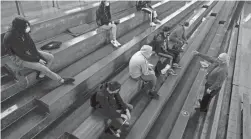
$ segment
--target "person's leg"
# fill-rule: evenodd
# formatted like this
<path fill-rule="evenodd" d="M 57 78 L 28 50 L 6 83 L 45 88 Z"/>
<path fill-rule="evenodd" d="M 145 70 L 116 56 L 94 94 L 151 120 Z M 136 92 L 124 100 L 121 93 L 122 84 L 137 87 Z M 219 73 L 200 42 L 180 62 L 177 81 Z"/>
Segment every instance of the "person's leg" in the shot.
<path fill-rule="evenodd" d="M 153 10 L 149 8 L 142 8 L 142 12 L 143 11 L 148 14 L 149 14 L 150 21 L 150 25 L 153 26 L 157 25 L 154 23 L 153 22 Z"/>
<path fill-rule="evenodd" d="M 37 62 L 30 62 L 24 61 L 22 64 L 22 66 L 30 69 L 36 70 L 41 72 L 53 80 L 57 81 L 61 83 L 62 83 L 63 79 L 57 74 L 53 72 L 47 67 L 46 66 L 41 64 Z"/>
<path fill-rule="evenodd" d="M 151 91 L 155 91 L 156 83 L 157 85 L 157 79 L 155 75 L 154 74 L 150 74 L 148 75 L 143 75 L 141 76 L 142 80 L 147 81 L 151 83 Z"/>
<path fill-rule="evenodd" d="M 211 95 L 207 93 L 207 90 L 210 86 L 206 83 L 205 85 L 204 94 L 202 99 L 200 103 L 200 109 L 202 110 L 206 110 L 206 109 L 208 105 L 209 100 L 210 102 L 211 96 Z"/>
<path fill-rule="evenodd" d="M 50 68 L 53 62 L 54 58 L 55 57 L 51 54 L 47 52 L 41 51 L 38 52 L 45 58 L 47 63 L 46 65 L 49 69 Z"/>
<path fill-rule="evenodd" d="M 106 30 L 110 30 L 111 28 L 111 42 L 115 47 L 119 47 L 117 46 L 121 45 L 116 39 L 117 26 L 113 23 L 112 24 L 106 25 L 101 26 L 101 28 L 105 29 Z"/>

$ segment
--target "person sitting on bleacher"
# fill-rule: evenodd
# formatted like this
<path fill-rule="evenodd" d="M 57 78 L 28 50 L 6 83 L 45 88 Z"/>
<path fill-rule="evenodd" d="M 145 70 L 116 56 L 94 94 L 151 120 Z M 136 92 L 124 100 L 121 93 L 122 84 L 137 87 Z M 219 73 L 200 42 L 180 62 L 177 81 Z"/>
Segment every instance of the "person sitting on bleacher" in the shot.
<path fill-rule="evenodd" d="M 19 67 L 23 67 L 31 69 L 38 71 L 38 78 L 43 78 L 45 75 L 52 79 L 57 81 L 61 84 L 68 84 L 74 82 L 74 78 L 63 78 L 61 77 L 57 74 L 51 71 L 49 68 L 52 64 L 54 57 L 52 54 L 42 51 L 38 51 L 30 35 L 29 34 L 31 30 L 30 23 L 25 19 L 21 17 L 17 17 L 12 21 L 12 25 L 9 31 L 7 31 L 4 37 L 3 42 L 4 46 L 8 51 L 8 53 L 12 62 Z"/>
<path fill-rule="evenodd" d="M 206 80 L 204 94 L 202 100 L 200 100 L 200 111 L 205 112 L 207 112 L 210 102 L 213 97 L 218 94 L 221 89 L 222 85 L 228 74 L 228 56 L 226 53 L 222 53 L 217 57 L 219 58 L 214 58 L 200 53 L 196 51 L 194 51 L 194 55 L 202 58 L 211 63 L 207 70 Z"/>
<path fill-rule="evenodd" d="M 141 11 L 139 10 L 146 12 L 148 15 L 149 13 L 150 21 L 150 26 L 156 26 L 156 24 L 160 24 L 161 23 L 160 20 L 157 19 L 157 14 L 156 10 L 153 9 L 151 5 L 151 1 L 138 0 L 136 3 L 136 7 L 137 11 Z"/>
<path fill-rule="evenodd" d="M 166 43 L 163 36 L 162 37 L 162 33 L 158 33 L 160 34 L 155 35 L 152 41 L 149 45 L 153 47 L 153 51 L 160 57 L 158 62 L 155 68 L 155 72 L 157 76 L 157 77 L 162 74 L 165 75 L 166 73 L 170 73 L 172 75 L 177 75 L 171 67 L 173 59 L 173 58 L 172 54 L 167 51 L 166 47 Z"/>
<path fill-rule="evenodd" d="M 152 54 L 153 54 L 152 47 L 148 45 L 144 45 L 141 49 L 132 56 L 129 62 L 129 73 L 131 78 L 138 80 L 141 80 L 152 83 L 151 84 L 151 89 L 149 93 L 150 96 L 157 99 L 159 96 L 155 90 L 157 82 L 157 79 L 154 72 L 153 65 L 148 62 L 148 58 L 149 60 Z"/>
<path fill-rule="evenodd" d="M 111 36 L 112 34 L 111 43 L 116 47 L 117 47 L 121 45 L 116 39 L 117 25 L 116 27 L 117 22 L 111 21 L 110 4 L 108 1 L 101 1 L 101 2 L 98 9 L 97 9 L 96 13 L 96 17 L 97 25 L 106 30 L 110 30 L 111 28 Z"/>
<path fill-rule="evenodd" d="M 169 45 L 170 49 L 175 49 L 181 51 L 182 51 L 182 46 L 185 44 L 187 44 L 186 31 L 189 26 L 189 22 L 185 22 L 184 24 L 181 24 L 177 26 L 174 30 L 175 31 L 172 31 L 169 38 L 170 38 L 169 43 Z"/>
<path fill-rule="evenodd" d="M 129 121 L 131 117 L 130 112 L 133 108 L 134 107 L 130 104 L 124 102 L 119 93 L 119 92 L 121 88 L 121 84 L 116 81 L 112 81 L 112 82 L 105 83 L 100 86 L 99 90 L 96 95 L 96 100 L 98 103 L 97 111 L 101 113 L 104 116 L 112 120 L 110 127 L 108 128 L 109 132 L 116 136 L 116 137 L 120 137 L 121 127 L 124 125 L 129 126 L 129 124 L 128 119 Z"/>

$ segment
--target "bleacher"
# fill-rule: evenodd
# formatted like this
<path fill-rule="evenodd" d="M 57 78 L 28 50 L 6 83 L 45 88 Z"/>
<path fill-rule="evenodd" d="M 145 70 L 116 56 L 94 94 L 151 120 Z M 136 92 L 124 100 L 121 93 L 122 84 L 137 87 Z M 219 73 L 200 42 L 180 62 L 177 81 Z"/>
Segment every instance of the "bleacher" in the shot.
<path fill-rule="evenodd" d="M 122 130 L 121 138 L 130 139 L 162 139 L 166 138 L 170 139 L 193 138 L 204 139 L 208 138 L 213 139 L 220 137 L 249 139 L 251 130 L 250 92 L 250 78 L 245 78 L 246 73 L 250 73 L 248 61 L 242 59 L 250 59 L 248 54 L 243 54 L 245 50 L 240 39 L 242 35 L 242 26 L 241 22 L 243 17 L 239 18 L 245 2 L 231 1 L 176 1 L 164 0 L 152 2 L 152 6 L 157 10 L 161 24 L 150 28 L 148 15 L 141 12 L 136 11 L 135 1 L 111 1 L 111 8 L 112 20 L 121 20 L 117 27 L 117 37 L 122 46 L 116 49 L 108 41 L 109 31 L 98 29 L 96 24 L 95 15 L 99 2 L 93 2 L 80 9 L 61 13 L 49 18 L 41 17 L 32 25 L 32 31 L 31 35 L 35 42 L 38 49 L 52 41 L 61 41 L 63 45 L 58 49 L 49 51 L 55 58 L 51 69 L 62 76 L 73 76 L 75 80 L 74 85 L 67 85 L 61 86 L 48 78 L 41 81 L 36 80 L 36 72 L 28 69 L 20 69 L 14 66 L 6 55 L 2 51 L 1 96 L 1 138 L 6 139 L 36 139 L 96 139 L 100 138 L 109 139 L 116 137 L 105 134 L 104 130 L 107 124 L 103 117 L 97 116 L 95 110 L 89 105 L 89 98 L 95 92 L 98 85 L 106 81 L 119 81 L 122 85 L 120 94 L 124 101 L 129 102 L 134 106 L 129 128 Z M 159 100 L 150 100 L 145 93 L 147 87 L 142 88 L 142 84 L 129 78 L 128 62 L 132 55 L 141 48 L 141 46 L 150 42 L 155 34 L 159 33 L 164 26 L 168 25 L 173 30 L 179 23 L 190 22 L 187 32 L 188 44 L 183 45 L 184 51 L 181 55 L 180 64 L 183 68 L 176 70 L 178 76 L 159 77 L 157 90 L 160 96 Z M 206 70 L 200 67 L 201 58 L 195 58 L 192 53 L 195 50 L 215 57 L 222 52 L 227 52 L 231 57 L 229 63 L 229 74 L 218 96 L 212 100 L 209 110 L 206 114 L 196 111 L 197 101 L 202 95 L 204 88 L 204 78 L 206 74 Z M 150 63 L 156 65 L 158 57 L 152 55 Z M 6 30 L 2 30 L 2 38 Z"/>

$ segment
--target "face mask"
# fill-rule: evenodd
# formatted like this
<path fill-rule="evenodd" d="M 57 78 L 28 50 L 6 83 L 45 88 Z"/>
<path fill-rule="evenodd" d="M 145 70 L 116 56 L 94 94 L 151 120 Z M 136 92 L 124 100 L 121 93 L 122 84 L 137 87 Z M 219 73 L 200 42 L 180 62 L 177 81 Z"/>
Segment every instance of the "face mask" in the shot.
<path fill-rule="evenodd" d="M 25 30 L 26 33 L 29 33 L 31 29 L 28 25 L 27 28 Z"/>

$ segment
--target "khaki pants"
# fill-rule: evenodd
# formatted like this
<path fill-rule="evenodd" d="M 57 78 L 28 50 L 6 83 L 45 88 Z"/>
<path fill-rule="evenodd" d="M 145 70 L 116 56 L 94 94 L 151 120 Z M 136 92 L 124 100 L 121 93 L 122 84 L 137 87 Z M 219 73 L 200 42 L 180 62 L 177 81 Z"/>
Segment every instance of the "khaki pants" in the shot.
<path fill-rule="evenodd" d="M 38 71 L 39 71 L 47 76 L 53 80 L 60 81 L 62 78 L 60 76 L 49 69 L 53 62 L 54 58 L 55 57 L 51 54 L 46 52 L 40 51 L 38 52 L 43 56 L 47 63 L 48 64 L 44 65 L 38 62 L 31 62 L 25 61 L 16 56 L 11 56 L 11 59 L 18 67 L 32 69 Z"/>
<path fill-rule="evenodd" d="M 111 37 L 109 37 L 113 40 L 116 40 L 116 35 L 117 27 L 114 23 L 110 23 L 112 24 L 106 25 L 101 26 L 102 29 L 109 30 L 111 29 Z"/>

